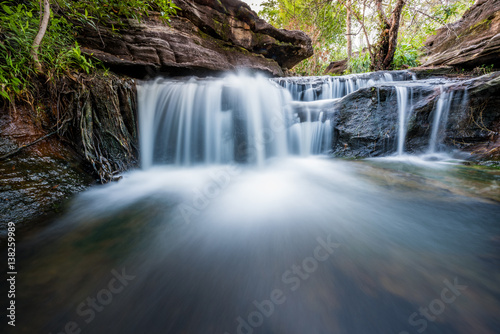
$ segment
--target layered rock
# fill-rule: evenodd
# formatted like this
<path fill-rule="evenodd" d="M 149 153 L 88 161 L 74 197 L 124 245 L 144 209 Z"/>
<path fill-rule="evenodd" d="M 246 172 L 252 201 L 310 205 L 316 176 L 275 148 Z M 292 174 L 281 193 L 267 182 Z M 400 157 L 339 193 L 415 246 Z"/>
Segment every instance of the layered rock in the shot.
<path fill-rule="evenodd" d="M 0 224 L 0 239 L 4 238 L 5 224 L 9 221 L 15 221 L 18 231 L 26 227 L 37 226 L 31 222 L 42 222 L 46 216 L 56 212 L 65 201 L 76 193 L 85 189 L 99 178 L 102 183 L 118 178 L 117 173 L 128 169 L 137 165 L 137 145 L 135 87 L 134 80 L 110 74 L 106 76 L 83 76 L 59 79 L 49 91 L 57 91 L 57 96 L 49 96 L 33 105 L 22 105 L 0 108 L 0 214 L 4 219 Z M 30 108 L 36 108 L 37 114 Z M 33 142 L 37 144 L 25 147 Z"/>
<path fill-rule="evenodd" d="M 333 74 L 340 75 L 344 73 L 347 69 L 348 67 L 347 61 L 348 62 L 347 58 L 342 60 L 330 62 L 330 63 L 326 69 L 325 68 L 324 74 Z"/>
<path fill-rule="evenodd" d="M 427 52 L 427 59 L 424 61 L 423 66 L 434 66 L 447 65 L 465 67 L 473 67 L 492 64 L 496 67 L 500 67 L 500 1 L 494 0 L 478 0 L 463 16 L 459 21 L 441 28 L 432 36 L 426 41 L 425 45 Z"/>
<path fill-rule="evenodd" d="M 334 123 L 332 148 L 334 155 L 345 157 L 369 157 L 386 155 L 396 152 L 398 133 L 398 99 L 395 87 L 389 85 L 376 88 L 365 88 L 351 94 L 338 101 L 322 112 L 333 114 Z M 500 79 L 500 71 L 491 74 L 449 85 L 446 90 L 453 93 L 450 98 L 450 108 L 443 135 L 443 143 L 448 149 L 469 154 L 471 158 L 483 160 L 500 159 Z M 439 85 L 415 85 L 411 90 L 410 96 L 413 104 L 409 112 L 405 144 L 405 153 L 424 153 L 428 150 L 437 104 L 442 93 Z"/>
<path fill-rule="evenodd" d="M 406 125 L 404 145 L 404 153 L 417 154 L 429 152 L 431 136 L 438 105 L 444 105 L 442 118 L 446 125 L 439 132 L 438 149 L 455 150 L 463 157 L 467 157 L 469 152 L 471 158 L 482 160 L 500 159 L 500 71 L 470 79 L 435 78 L 424 80 L 410 80 L 417 75 L 406 71 L 393 71 L 390 80 L 407 82 L 386 82 L 381 78 L 390 73 L 378 72 L 367 74 L 337 77 L 281 78 L 275 80 L 291 91 L 294 100 L 315 102 L 294 102 L 294 112 L 303 120 L 309 118 L 316 120 L 323 113 L 323 119 L 330 119 L 333 133 L 331 151 L 336 157 L 353 157 L 360 158 L 390 155 L 397 152 L 400 118 L 399 106 L 405 103 Z M 333 90 L 339 92 L 342 98 L 332 99 L 326 93 Z M 350 93 L 346 90 L 346 86 L 352 86 L 355 91 Z"/>
<path fill-rule="evenodd" d="M 160 72 L 175 74 L 200 73 L 204 71 L 214 71 L 233 70 L 239 68 L 249 68 L 264 71 L 276 76 L 283 76 L 283 70 L 289 69 L 302 60 L 313 54 L 310 38 L 303 32 L 277 29 L 258 17 L 248 5 L 238 0 L 175 0 L 175 4 L 181 8 L 177 16 L 171 18 L 169 25 L 163 22 L 153 13 L 149 19 L 140 23 L 136 22 L 126 30 L 121 31 L 119 38 L 109 30 L 87 30 L 78 37 L 84 51 L 101 60 L 115 71 L 139 77 Z"/>

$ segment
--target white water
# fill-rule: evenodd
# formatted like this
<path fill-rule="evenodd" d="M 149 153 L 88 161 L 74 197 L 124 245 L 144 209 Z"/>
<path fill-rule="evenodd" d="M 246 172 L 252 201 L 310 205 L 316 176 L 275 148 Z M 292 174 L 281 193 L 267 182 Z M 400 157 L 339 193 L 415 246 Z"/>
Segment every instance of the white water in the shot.
<path fill-rule="evenodd" d="M 401 156 L 404 152 L 406 135 L 407 131 L 408 119 L 411 112 L 411 104 L 408 103 L 408 96 L 413 94 L 410 87 L 410 93 L 408 93 L 408 88 L 403 86 L 396 86 L 397 97 L 398 105 L 398 132 L 397 151 L 397 155 Z"/>
<path fill-rule="evenodd" d="M 428 153 L 431 154 L 436 153 L 436 149 L 438 144 L 438 134 L 446 125 L 447 118 L 450 108 L 453 96 L 453 92 L 447 92 L 444 86 L 440 86 L 440 96 L 434 109 L 434 117 L 432 125 L 431 137 L 430 137 Z"/>
<path fill-rule="evenodd" d="M 414 76 L 407 74 L 374 73 L 369 75 L 352 75 L 341 77 L 320 77 L 269 79 L 262 76 L 228 75 L 222 78 L 175 80 L 160 79 L 139 86 L 139 120 L 141 164 L 145 169 L 157 164 L 169 164 L 185 166 L 242 162 L 262 166 L 268 158 L 294 155 L 305 156 L 321 154 L 331 151 L 336 103 L 338 99 L 363 87 L 384 85 L 393 87 L 397 95 L 398 120 L 394 127 L 396 131 L 396 156 L 405 156 L 408 127 L 414 108 L 413 87 L 419 85 L 431 87 L 437 83 L 416 83 Z M 441 151 L 440 144 L 443 140 L 449 111 L 453 106 L 453 93 L 448 92 L 442 84 L 439 89 L 440 95 L 433 111 L 433 120 L 429 120 L 431 127 L 427 154 L 432 155 Z M 377 87 L 377 98 L 380 107 L 380 95 Z M 464 94 L 463 104 L 467 102 Z"/>
<path fill-rule="evenodd" d="M 199 164 L 218 164 L 229 163 L 234 161 L 262 165 L 266 159 L 273 157 L 283 157 L 291 154 L 304 156 L 321 153 L 331 147 L 331 122 L 323 113 L 314 111 L 314 105 L 302 107 L 305 117 L 294 111 L 290 93 L 265 77 L 257 76 L 229 75 L 221 79 L 198 79 L 192 78 L 186 81 L 160 79 L 143 85 L 139 87 L 139 118 L 141 165 L 146 169 L 155 164 L 169 164 L 187 166 Z"/>
<path fill-rule="evenodd" d="M 397 72 L 393 73 L 383 72 L 375 73 L 353 74 L 337 77 L 328 76 L 316 77 L 307 77 L 285 78 L 273 79 L 292 94 L 292 98 L 296 101 L 311 101 L 340 98 L 352 93 L 360 89 L 383 83 L 400 81 L 415 80 L 414 76 L 407 72 Z"/>
<path fill-rule="evenodd" d="M 421 322 L 429 325 L 429 333 L 469 334 L 479 327 L 486 333 L 496 333 L 500 304 L 498 241 L 500 205 L 468 195 L 481 192 L 462 174 L 467 167 L 428 169 L 434 165 L 403 166 L 389 161 L 348 161 L 337 159 L 284 157 L 270 160 L 260 168 L 231 162 L 243 160 L 261 165 L 266 158 L 295 154 L 302 155 L 321 153 L 331 140 L 331 124 L 335 121 L 322 111 L 336 101 L 292 102 L 288 92 L 265 79 L 230 76 L 224 79 L 159 80 L 139 87 L 141 157 L 144 169 L 126 173 L 121 181 L 97 187 L 80 194 L 60 221 L 23 246 L 15 259 L 24 270 L 16 283 L 16 307 L 19 313 L 17 333 L 59 333 L 70 327 L 86 333 L 195 333 L 371 333 L 378 334 L 419 332 Z M 450 291 L 448 281 L 462 289 L 436 322 L 428 322 L 417 310 L 438 305 L 440 291 Z M 405 136 L 412 103 L 407 88 L 398 89 L 401 137 Z M 489 182 L 481 190 L 498 187 L 494 173 Z M 445 106 L 434 124 L 438 126 L 446 112 Z"/>

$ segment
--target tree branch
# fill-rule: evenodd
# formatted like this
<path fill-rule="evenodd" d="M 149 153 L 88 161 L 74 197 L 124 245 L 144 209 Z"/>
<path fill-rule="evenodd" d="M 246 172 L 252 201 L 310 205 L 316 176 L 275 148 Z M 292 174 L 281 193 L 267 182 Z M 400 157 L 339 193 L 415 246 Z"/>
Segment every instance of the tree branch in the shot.
<path fill-rule="evenodd" d="M 376 3 L 376 7 L 379 17 L 380 20 L 382 24 L 388 26 L 390 25 L 389 20 L 386 15 L 382 6 L 382 0 L 377 0 Z"/>
<path fill-rule="evenodd" d="M 23 149 L 31 146 L 36 144 L 41 141 L 57 133 L 57 131 L 55 131 L 41 137 L 34 141 L 28 144 L 21 146 L 6 154 L 2 156 L 0 156 L 0 161 L 3 160 L 4 160 L 18 153 Z"/>
<path fill-rule="evenodd" d="M 33 42 L 31 51 L 31 55 L 33 58 L 35 64 L 35 68 L 38 72 L 43 73 L 43 69 L 38 57 L 38 50 L 45 34 L 47 29 L 50 18 L 50 4 L 49 0 L 44 0 L 44 8 L 43 19 L 41 16 L 40 21 L 39 30 Z M 41 0 L 40 1 L 40 7 L 41 5 Z"/>

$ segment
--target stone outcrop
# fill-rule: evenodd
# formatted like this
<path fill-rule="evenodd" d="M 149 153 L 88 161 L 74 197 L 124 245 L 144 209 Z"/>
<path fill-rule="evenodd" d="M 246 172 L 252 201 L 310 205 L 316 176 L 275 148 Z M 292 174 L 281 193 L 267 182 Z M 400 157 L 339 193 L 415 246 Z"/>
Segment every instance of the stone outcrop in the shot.
<path fill-rule="evenodd" d="M 18 231 L 43 223 L 47 216 L 57 212 L 67 199 L 96 182 L 97 176 L 102 183 L 118 178 L 118 173 L 137 166 L 136 93 L 134 80 L 110 74 L 106 76 L 89 76 L 65 77 L 54 83 L 47 90 L 47 96 L 31 105 L 22 104 L 0 107 L 0 214 L 4 219 L 0 224 L 0 239 L 5 237 L 5 224 L 9 221 L 15 221 Z M 23 148 L 41 138 L 45 138 L 34 145 Z M 53 91 L 56 97 L 48 93 Z M 11 154 L 19 149 L 19 153 Z"/>
<path fill-rule="evenodd" d="M 465 67 L 470 68 L 483 65 L 493 65 L 498 68 L 500 65 L 500 1 L 496 0 L 478 0 L 463 16 L 459 21 L 441 28 L 425 42 L 427 57 L 422 66 L 436 66 L 447 65 Z"/>
<path fill-rule="evenodd" d="M 11 221 L 15 222 L 17 231 L 22 232 L 25 228 L 35 226 L 47 216 L 59 210 L 66 199 L 74 194 L 87 188 L 94 181 L 89 170 L 85 170 L 82 158 L 73 150 L 57 139 L 57 135 L 53 135 L 25 149 L 7 159 L 0 159 L 0 220 L 0 240 L 6 237 L 7 223 Z M 14 110 L 9 111 L 0 109 L 0 156 L 10 153 L 22 146 L 28 144 L 45 135 L 44 131 L 39 126 L 40 120 L 33 118 L 29 109 L 19 106 Z M 41 116 L 47 116 L 42 112 Z"/>
<path fill-rule="evenodd" d="M 324 74 L 333 74 L 340 75 L 344 73 L 347 69 L 347 58 L 342 60 L 330 62 L 330 63 L 326 69 L 325 68 Z"/>
<path fill-rule="evenodd" d="M 238 0 L 174 0 L 175 4 L 181 9 L 168 25 L 160 20 L 157 13 L 151 15 L 150 19 L 140 22 L 131 22 L 132 27 L 120 32 L 121 36 L 114 35 L 109 31 L 86 29 L 79 38 L 83 50 L 102 61 L 114 71 L 138 77 L 156 73 L 183 74 L 231 70 L 239 68 L 249 68 L 264 71 L 276 76 L 283 76 L 283 70 L 289 69 L 302 60 L 307 58 L 313 54 L 310 38 L 303 32 L 277 29 L 258 17 L 248 5 Z"/>
<path fill-rule="evenodd" d="M 398 112 L 397 94 L 394 87 L 381 85 L 378 89 L 372 88 L 362 89 L 326 106 L 325 113 L 333 114 L 334 126 L 334 133 L 332 147 L 334 155 L 344 157 L 370 157 L 390 154 L 396 151 Z M 484 160 L 498 160 L 500 156 L 500 112 L 498 108 L 500 104 L 500 71 L 491 74 L 459 82 L 447 88 L 453 92 L 451 106 L 443 136 L 445 146 L 467 154 L 460 157 Z M 424 153 L 428 149 L 435 109 L 441 92 L 439 86 L 413 86 L 412 93 L 413 107 L 408 119 L 408 125 L 405 143 L 405 153 Z"/>
<path fill-rule="evenodd" d="M 443 77 L 435 77 L 428 81 L 410 81 L 411 77 L 420 76 L 427 78 L 428 74 L 422 72 L 418 75 L 408 71 L 391 71 L 392 79 L 409 82 L 399 86 L 407 86 L 408 99 L 407 104 L 407 125 L 404 149 L 405 153 L 414 154 L 427 153 L 437 106 L 443 89 L 449 92 L 450 106 L 445 129 L 438 134 L 442 141 L 441 147 L 447 151 L 456 151 L 461 157 L 482 160 L 499 160 L 500 156 L 500 71 L 469 79 L 461 78 L 451 79 Z M 294 104 L 294 111 L 304 121 L 309 113 L 311 119 L 317 119 L 319 115 L 331 120 L 333 134 L 331 152 L 334 156 L 360 158 L 382 156 L 394 154 L 397 150 L 399 118 L 397 89 L 392 82 L 379 83 L 375 86 L 369 85 L 339 99 L 327 99 L 305 104 L 300 102 Z M 307 95 L 322 96 L 322 89 L 345 91 L 346 80 L 353 76 L 335 77 L 338 82 L 337 86 L 324 84 L 333 79 L 322 77 L 288 78 L 273 79 L 282 85 L 286 82 L 296 84 L 291 88 L 296 99 L 301 100 Z M 355 75 L 356 80 L 376 80 L 383 76 L 384 72 L 374 72 L 369 74 Z"/>

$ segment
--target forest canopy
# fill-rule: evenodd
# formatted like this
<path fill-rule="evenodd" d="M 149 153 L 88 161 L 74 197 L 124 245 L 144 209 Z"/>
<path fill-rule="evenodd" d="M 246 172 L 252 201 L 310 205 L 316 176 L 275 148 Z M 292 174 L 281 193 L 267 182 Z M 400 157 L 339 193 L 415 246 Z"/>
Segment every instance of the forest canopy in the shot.
<path fill-rule="evenodd" d="M 279 28 L 304 31 L 311 37 L 315 54 L 292 69 L 295 74 L 306 75 L 321 75 L 330 62 L 348 58 L 348 73 L 357 73 L 371 70 L 396 69 L 418 66 L 425 39 L 439 28 L 456 20 L 473 4 L 473 0 L 351 0 L 269 0 L 263 3 L 259 16 Z"/>

